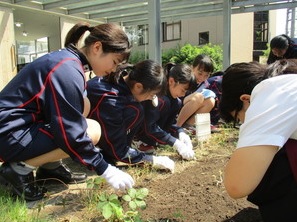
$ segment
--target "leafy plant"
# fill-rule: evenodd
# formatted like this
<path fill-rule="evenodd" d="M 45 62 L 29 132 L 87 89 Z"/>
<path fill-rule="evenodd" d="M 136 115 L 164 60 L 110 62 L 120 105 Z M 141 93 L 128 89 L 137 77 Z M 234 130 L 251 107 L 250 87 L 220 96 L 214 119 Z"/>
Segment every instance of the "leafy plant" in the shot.
<path fill-rule="evenodd" d="M 104 192 L 99 197 L 99 202 L 97 206 L 97 207 L 100 211 L 105 219 L 109 221 L 122 220 L 124 217 L 123 209 L 117 195 L 115 194 L 108 195 L 108 194 Z"/>
<path fill-rule="evenodd" d="M 102 188 L 103 184 L 105 183 L 105 179 L 102 177 L 97 177 L 93 179 L 89 179 L 85 182 L 87 183 L 87 188 L 95 189 L 99 189 Z"/>
<path fill-rule="evenodd" d="M 126 202 L 128 202 L 130 209 L 135 210 L 138 208 L 144 209 L 146 208 L 146 204 L 144 200 L 147 196 L 149 192 L 147 188 L 141 188 L 137 190 L 133 188 L 132 188 L 130 189 L 129 189 L 127 194 L 122 197 Z"/>
<path fill-rule="evenodd" d="M 129 63 L 133 64 L 137 64 L 136 63 L 144 60 L 148 58 L 148 53 L 146 53 L 143 51 L 132 51 L 131 55 L 129 57 Z"/>
<path fill-rule="evenodd" d="M 196 56 L 200 54 L 204 54 L 209 56 L 213 61 L 214 65 L 214 71 L 218 71 L 222 70 L 223 58 L 223 53 L 222 46 L 218 45 L 212 45 L 211 43 L 201 46 L 194 46 L 190 44 L 186 44 L 182 47 L 178 46 L 174 49 L 170 49 L 166 51 L 163 52 L 162 57 L 162 63 L 165 64 L 169 62 L 173 62 L 177 64 L 185 63 L 188 64 L 192 64 L 193 61 Z"/>
<path fill-rule="evenodd" d="M 100 193 L 98 200 L 97 208 L 101 213 L 104 218 L 109 221 L 132 222 L 141 221 L 139 215 L 138 211 L 136 211 L 138 208 L 143 209 L 147 206 L 144 200 L 148 194 L 148 188 L 142 188 L 138 189 L 130 188 L 127 193 L 120 198 L 117 194 L 109 194 L 106 192 Z M 127 202 L 130 210 L 124 211 L 122 199 Z"/>

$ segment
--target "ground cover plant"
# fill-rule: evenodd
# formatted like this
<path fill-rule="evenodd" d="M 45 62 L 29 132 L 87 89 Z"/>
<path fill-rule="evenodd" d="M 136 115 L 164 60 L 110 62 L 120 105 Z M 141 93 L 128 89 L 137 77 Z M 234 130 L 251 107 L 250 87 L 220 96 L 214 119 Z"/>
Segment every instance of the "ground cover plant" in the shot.
<path fill-rule="evenodd" d="M 168 155 L 176 162 L 176 168 L 174 173 L 154 169 L 149 166 L 121 166 L 133 176 L 137 185 L 127 193 L 115 192 L 109 188 L 103 180 L 88 170 L 89 179 L 86 183 L 67 186 L 63 184 L 47 184 L 49 195 L 46 199 L 36 202 L 20 202 L 16 208 L 22 211 L 15 210 L 14 214 L 16 219 L 6 221 L 27 221 L 86 222 L 128 221 L 135 222 L 257 222 L 262 222 L 257 207 L 248 202 L 244 199 L 236 200 L 231 199 L 226 192 L 222 183 L 224 167 L 237 142 L 238 130 L 226 126 L 218 133 L 212 134 L 210 139 L 204 142 L 199 142 L 193 137 L 195 148 L 196 159 L 191 161 L 183 161 L 172 148 L 166 146 L 157 150 L 157 154 Z M 68 159 L 67 164 L 74 170 L 86 170 Z M 4 199 L 14 203 L 7 194 L 1 195 Z M 0 211 L 4 218 L 8 210 Z M 29 215 L 25 217 L 23 211 Z M 26 220 L 19 220 L 23 216 Z M 9 204 L 12 208 L 15 204 Z"/>

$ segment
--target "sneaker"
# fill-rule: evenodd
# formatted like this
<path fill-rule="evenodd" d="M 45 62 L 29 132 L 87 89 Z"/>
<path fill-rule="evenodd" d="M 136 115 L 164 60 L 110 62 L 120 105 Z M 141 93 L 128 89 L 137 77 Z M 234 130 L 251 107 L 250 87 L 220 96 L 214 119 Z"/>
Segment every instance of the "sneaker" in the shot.
<path fill-rule="evenodd" d="M 35 181 L 33 172 L 30 173 L 26 175 L 23 175 L 19 174 L 12 169 L 9 163 L 3 163 L 1 167 L 0 168 L 0 175 L 1 181 L 3 185 L 10 188 L 12 192 L 18 196 L 23 198 L 28 201 L 34 201 L 42 199 L 47 191 L 46 188 L 37 185 Z"/>
<path fill-rule="evenodd" d="M 216 126 L 211 124 L 211 133 L 219 133 L 220 131 L 220 129 Z"/>
<path fill-rule="evenodd" d="M 185 132 L 191 136 L 195 136 L 196 134 L 196 128 L 193 126 L 186 126 L 188 127 L 184 127 Z"/>
<path fill-rule="evenodd" d="M 36 179 L 39 180 L 51 180 L 49 179 L 56 180 L 60 180 L 66 184 L 70 184 L 81 183 L 85 182 L 87 178 L 87 176 L 85 173 L 81 173 L 73 172 L 64 164 L 61 164 L 60 166 L 55 169 L 47 169 L 40 167 L 37 169 L 36 174 Z"/>
<path fill-rule="evenodd" d="M 143 152 L 147 154 L 153 154 L 155 152 L 155 148 L 156 147 L 152 146 L 142 143 L 140 143 L 137 148 L 138 150 Z"/>

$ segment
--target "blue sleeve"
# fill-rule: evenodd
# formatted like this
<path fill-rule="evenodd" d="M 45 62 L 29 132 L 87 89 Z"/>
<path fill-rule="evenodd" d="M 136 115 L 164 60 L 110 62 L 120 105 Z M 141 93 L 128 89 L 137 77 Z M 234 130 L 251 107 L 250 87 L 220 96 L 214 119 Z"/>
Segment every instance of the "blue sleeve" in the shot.
<path fill-rule="evenodd" d="M 158 107 L 154 107 L 151 101 L 145 101 L 142 103 L 144 107 L 145 113 L 143 128 L 143 132 L 141 134 L 141 140 L 146 143 L 150 140 L 152 140 L 159 144 L 168 144 L 172 147 L 177 138 L 174 137 L 162 127 L 165 127 L 159 125 L 159 121 L 167 119 L 168 109 L 167 105 L 163 99 L 162 101 L 159 97 L 159 103 Z"/>

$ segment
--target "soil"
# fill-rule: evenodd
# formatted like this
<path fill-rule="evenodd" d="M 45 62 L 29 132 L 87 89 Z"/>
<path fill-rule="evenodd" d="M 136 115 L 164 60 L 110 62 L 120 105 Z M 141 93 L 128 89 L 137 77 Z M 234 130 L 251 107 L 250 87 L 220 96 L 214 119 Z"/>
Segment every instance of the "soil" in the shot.
<path fill-rule="evenodd" d="M 236 138 L 230 138 L 227 134 L 223 134 L 209 142 L 197 145 L 195 152 L 197 159 L 192 161 L 182 161 L 179 156 L 171 152 L 170 157 L 176 161 L 176 169 L 174 173 L 162 171 L 152 173 L 150 172 L 146 175 L 137 175 L 136 181 L 136 188 L 145 187 L 149 189 L 149 194 L 145 201 L 147 205 L 146 209 L 139 211 L 142 221 L 157 222 L 262 222 L 261 217 L 256 206 L 250 203 L 245 199 L 234 200 L 230 198 L 226 192 L 222 183 L 222 173 L 225 165 L 233 149 Z M 52 196 L 49 201 L 42 205 L 40 214 L 47 214 L 52 216 L 54 221 L 72 222 L 75 221 L 89 221 L 93 222 L 98 221 L 105 221 L 97 215 L 90 214 L 86 206 L 79 202 L 81 195 L 77 190 L 82 189 L 77 185 L 73 185 L 57 191 Z M 138 169 L 129 168 L 125 168 L 132 176 Z M 77 169 L 77 164 L 67 161 L 69 166 Z M 32 203 L 28 205 L 36 209 L 36 205 L 40 207 L 40 203 Z M 90 178 L 95 175 L 89 173 Z M 79 185 L 84 186 L 85 184 Z"/>

